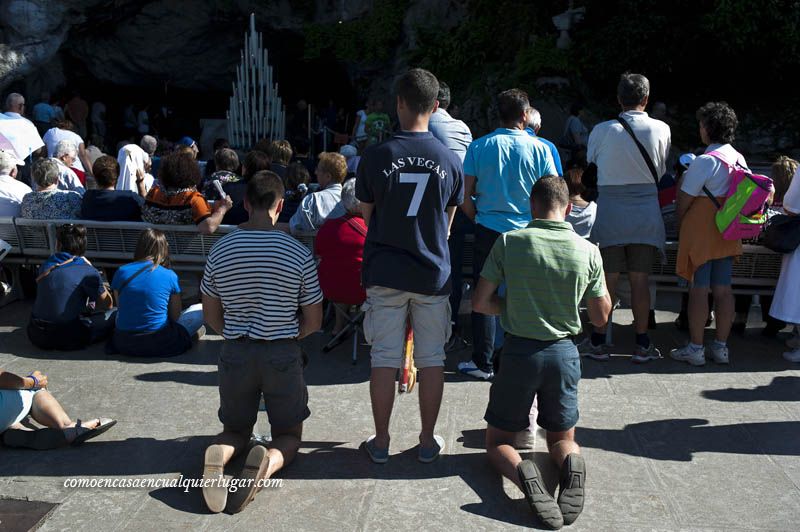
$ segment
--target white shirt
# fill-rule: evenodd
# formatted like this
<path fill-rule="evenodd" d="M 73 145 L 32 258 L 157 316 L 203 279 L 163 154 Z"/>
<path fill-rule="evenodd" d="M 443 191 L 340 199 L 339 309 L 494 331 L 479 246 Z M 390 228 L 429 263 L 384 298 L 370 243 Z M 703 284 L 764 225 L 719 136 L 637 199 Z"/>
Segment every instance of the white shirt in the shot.
<path fill-rule="evenodd" d="M 783 205 L 784 210 L 793 214 L 800 214 L 800 176 L 800 168 L 797 169 L 787 191 L 784 196 Z"/>
<path fill-rule="evenodd" d="M 640 184 L 655 184 L 653 175 L 634 141 L 620 123 L 616 119 L 601 123 L 594 128 L 589 137 L 587 152 L 587 161 L 598 166 L 598 186 Z M 638 139 L 650 156 L 656 168 L 659 179 L 666 171 L 666 160 L 671 146 L 671 135 L 669 126 L 663 122 L 649 117 L 646 112 L 634 111 L 626 111 L 619 116 L 627 121 Z"/>
<path fill-rule="evenodd" d="M 17 113 L 10 113 L 0 113 L 0 134 L 6 137 L 13 146 L 17 154 L 20 159 L 25 159 L 33 152 L 44 146 L 44 144 L 34 124 Z"/>
<path fill-rule="evenodd" d="M 712 144 L 706 149 L 705 154 L 698 157 L 692 162 L 684 175 L 681 190 L 690 195 L 696 197 L 700 196 L 705 197 L 703 190 L 704 185 L 715 197 L 723 197 L 727 196 L 731 180 L 729 167 L 721 161 L 715 157 L 707 154 L 712 151 L 718 150 L 730 160 L 737 160 L 741 166 L 747 167 L 744 157 L 740 154 L 729 144 L 722 145 L 718 144 Z"/>
<path fill-rule="evenodd" d="M 84 143 L 83 139 L 76 133 L 70 130 L 60 129 L 55 127 L 48 130 L 44 135 L 43 139 L 48 151 L 48 157 L 54 157 L 54 152 L 59 141 L 66 140 L 71 141 L 75 146 L 76 150 L 79 150 L 80 144 Z M 79 157 L 76 156 L 74 163 L 75 168 L 85 172 L 83 165 Z"/>
<path fill-rule="evenodd" d="M 359 121 L 358 126 L 356 130 L 356 139 L 359 140 L 366 138 L 366 132 L 365 128 L 366 126 L 367 114 L 365 110 L 359 110 L 357 113 L 357 117 L 359 117 Z"/>
<path fill-rule="evenodd" d="M 23 197 L 28 193 L 32 192 L 31 188 L 7 174 L 0 175 L 0 217 L 14 217 L 19 215 L 20 207 Z"/>

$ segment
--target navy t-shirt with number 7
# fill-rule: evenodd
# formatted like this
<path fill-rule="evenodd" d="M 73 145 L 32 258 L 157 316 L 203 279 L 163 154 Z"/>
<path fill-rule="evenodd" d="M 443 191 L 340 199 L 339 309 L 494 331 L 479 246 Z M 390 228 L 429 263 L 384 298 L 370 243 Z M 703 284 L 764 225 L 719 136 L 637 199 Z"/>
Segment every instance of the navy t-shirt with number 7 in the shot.
<path fill-rule="evenodd" d="M 448 207 L 460 205 L 463 201 L 464 187 L 462 164 L 457 157 L 429 132 L 401 132 L 384 142 L 368 148 L 361 159 L 357 172 L 356 195 L 360 201 L 374 204 L 364 251 L 362 274 L 364 286 L 378 286 L 427 295 L 442 295 L 450 293 L 450 260 L 448 246 Z"/>

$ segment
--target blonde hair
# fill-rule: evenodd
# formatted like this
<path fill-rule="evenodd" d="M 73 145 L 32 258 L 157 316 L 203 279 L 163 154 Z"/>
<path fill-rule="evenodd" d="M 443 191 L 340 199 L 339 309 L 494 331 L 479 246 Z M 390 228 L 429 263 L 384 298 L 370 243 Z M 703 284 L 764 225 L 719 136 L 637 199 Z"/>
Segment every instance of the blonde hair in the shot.
<path fill-rule="evenodd" d="M 800 163 L 797 161 L 786 156 L 781 156 L 772 164 L 771 171 L 771 178 L 773 179 L 775 187 L 775 194 L 774 201 L 777 203 L 782 203 L 784 196 L 788 189 L 792 179 Z"/>
<path fill-rule="evenodd" d="M 153 262 L 153 270 L 160 265 L 166 268 L 170 268 L 169 245 L 166 236 L 162 231 L 152 228 L 148 228 L 143 231 L 138 239 L 134 255 L 134 262 L 148 260 Z"/>
<path fill-rule="evenodd" d="M 321 152 L 318 157 L 318 164 L 321 170 L 329 174 L 330 174 L 332 181 L 336 183 L 342 183 L 347 175 L 347 162 L 344 156 L 338 153 L 332 152 Z"/>

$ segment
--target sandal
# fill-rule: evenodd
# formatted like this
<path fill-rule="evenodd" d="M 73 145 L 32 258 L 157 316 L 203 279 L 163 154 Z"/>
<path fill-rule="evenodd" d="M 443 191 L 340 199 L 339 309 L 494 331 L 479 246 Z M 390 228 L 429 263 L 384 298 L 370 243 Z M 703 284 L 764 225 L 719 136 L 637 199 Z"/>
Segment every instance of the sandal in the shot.
<path fill-rule="evenodd" d="M 118 421 L 106 418 L 97 418 L 99 422 L 98 426 L 92 429 L 88 429 L 82 425 L 82 421 L 78 419 L 74 428 L 76 431 L 77 435 L 71 443 L 72 446 L 78 446 L 90 439 L 92 439 L 102 434 L 114 426 Z M 82 429 L 86 432 L 81 432 Z"/>

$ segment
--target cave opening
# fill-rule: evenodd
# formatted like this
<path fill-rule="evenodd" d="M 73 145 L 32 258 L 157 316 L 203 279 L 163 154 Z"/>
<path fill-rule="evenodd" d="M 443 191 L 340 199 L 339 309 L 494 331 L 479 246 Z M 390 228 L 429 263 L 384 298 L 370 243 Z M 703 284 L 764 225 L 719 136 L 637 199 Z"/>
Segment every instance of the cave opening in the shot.
<path fill-rule="evenodd" d="M 132 104 L 137 112 L 146 106 L 152 128 L 156 134 L 173 141 L 185 135 L 198 139 L 201 134 L 201 119 L 224 119 L 228 107 L 242 40 L 242 24 L 230 24 L 225 28 L 229 35 L 230 59 L 227 64 L 220 65 L 216 83 L 200 87 L 187 88 L 187 80 L 175 79 L 147 67 L 148 63 L 132 74 L 136 82 L 116 82 L 113 76 L 99 76 L 94 74 L 98 69 L 89 64 L 92 60 L 71 47 L 69 38 L 59 53 L 64 73 L 64 83 L 50 91 L 64 104 L 76 90 L 90 105 L 98 100 L 106 105 L 106 120 L 108 131 L 104 144 L 111 150 L 118 141 L 132 141 L 138 134 L 124 127 L 125 108 Z M 287 114 L 287 137 L 291 140 L 306 135 L 307 111 L 298 112 L 298 103 L 302 100 L 311 105 L 314 114 L 324 116 L 332 106 L 340 113 L 336 129 L 344 134 L 352 130 L 353 118 L 360 102 L 360 96 L 352 80 L 349 66 L 336 59 L 332 53 L 324 52 L 318 58 L 308 59 L 304 57 L 304 37 L 301 31 L 258 28 L 263 32 L 264 42 Z M 186 55 L 185 61 L 197 61 L 197 56 Z M 38 94 L 32 94 L 28 97 L 35 104 Z M 164 107 L 169 117 L 164 118 Z M 24 84 L 18 90 L 24 90 Z"/>

